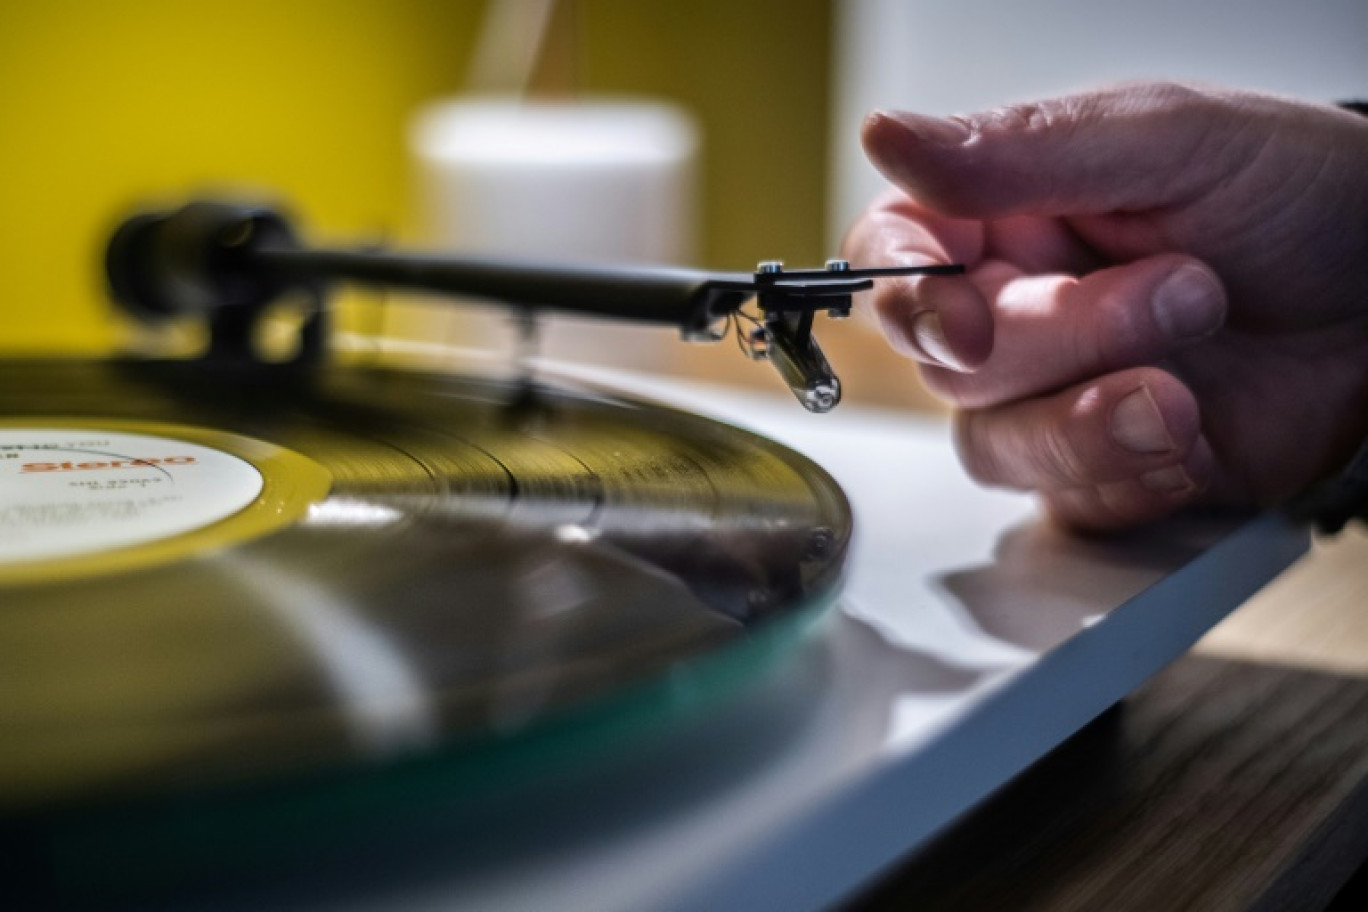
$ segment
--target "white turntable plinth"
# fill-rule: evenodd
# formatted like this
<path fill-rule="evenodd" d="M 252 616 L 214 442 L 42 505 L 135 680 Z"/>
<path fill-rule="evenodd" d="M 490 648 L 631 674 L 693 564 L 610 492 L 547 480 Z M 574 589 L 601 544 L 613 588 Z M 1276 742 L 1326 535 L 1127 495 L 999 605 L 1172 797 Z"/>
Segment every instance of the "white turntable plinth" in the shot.
<path fill-rule="evenodd" d="M 791 400 L 711 387 L 575 372 L 756 430 L 815 458 L 842 483 L 856 511 L 857 537 L 848 584 L 839 610 L 793 660 L 714 715 L 621 766 L 560 785 L 511 816 L 505 832 L 490 832 L 478 857 L 462 851 L 424 861 L 413 878 L 356 874 L 310 897 L 319 907 L 357 909 L 799 910 L 821 908 L 857 890 L 887 864 L 933 835 L 1155 673 L 1305 551 L 1309 535 L 1272 514 L 1241 521 L 1185 520 L 1123 540 L 1087 541 L 1064 535 L 1037 520 L 1030 497 L 980 489 L 963 477 L 942 422 L 845 405 L 827 416 L 810 416 Z"/>

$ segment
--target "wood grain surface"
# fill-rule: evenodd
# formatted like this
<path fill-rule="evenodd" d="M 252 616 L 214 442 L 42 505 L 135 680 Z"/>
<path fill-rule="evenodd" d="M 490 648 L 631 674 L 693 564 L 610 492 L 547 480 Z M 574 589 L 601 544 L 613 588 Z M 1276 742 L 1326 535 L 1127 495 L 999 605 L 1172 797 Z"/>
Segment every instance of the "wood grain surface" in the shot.
<path fill-rule="evenodd" d="M 1316 547 L 1311 555 L 1210 635 L 1195 652 L 1174 664 L 850 904 L 851 910 L 1289 910 L 1326 908 L 1368 855 L 1368 536 L 1354 532 Z M 1343 894 L 1335 909 L 1367 908 Z"/>

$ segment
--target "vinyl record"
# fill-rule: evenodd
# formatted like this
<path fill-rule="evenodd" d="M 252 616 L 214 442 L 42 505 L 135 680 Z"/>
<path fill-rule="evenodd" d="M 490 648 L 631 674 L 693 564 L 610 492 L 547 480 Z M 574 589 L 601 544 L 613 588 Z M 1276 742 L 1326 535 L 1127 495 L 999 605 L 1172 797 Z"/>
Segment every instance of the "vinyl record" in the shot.
<path fill-rule="evenodd" d="M 346 367 L 229 369 L 192 362 L 0 361 L 0 800 L 5 814 L 39 818 L 81 807 L 382 770 L 504 749 L 550 730 L 611 717 L 656 718 L 682 695 L 745 676 L 833 600 L 852 530 L 848 505 L 831 478 L 802 456 L 752 434 L 689 414 L 597 393 L 382 369 Z"/>

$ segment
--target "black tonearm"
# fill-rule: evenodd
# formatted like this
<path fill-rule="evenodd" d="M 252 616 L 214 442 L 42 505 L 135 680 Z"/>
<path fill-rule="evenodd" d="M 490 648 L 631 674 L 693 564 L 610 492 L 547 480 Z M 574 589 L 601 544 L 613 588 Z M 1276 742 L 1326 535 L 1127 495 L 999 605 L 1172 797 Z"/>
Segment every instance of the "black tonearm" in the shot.
<path fill-rule="evenodd" d="M 336 281 L 475 297 L 531 311 L 545 310 L 677 327 L 686 340 L 717 341 L 748 300 L 756 298 L 759 320 L 741 339 L 751 356 L 770 360 L 803 405 L 813 412 L 827 412 L 840 401 L 840 385 L 811 332 L 816 312 L 848 316 L 854 293 L 869 289 L 880 276 L 962 274 L 963 266 L 947 265 L 853 269 L 845 261 L 830 260 L 823 269 L 784 270 L 778 262 L 762 263 L 755 273 L 717 273 L 673 267 L 584 265 L 366 250 L 319 249 L 303 246 L 282 214 L 268 208 L 198 200 L 172 212 L 139 214 L 125 221 L 113 235 L 105 264 L 113 296 L 126 310 L 149 322 L 192 313 L 208 318 L 211 328 L 211 356 L 252 358 L 251 331 L 266 308 L 289 291 L 313 291 L 321 302 L 327 285 Z M 321 353 L 321 331 L 315 331 L 302 349 L 308 357 Z"/>

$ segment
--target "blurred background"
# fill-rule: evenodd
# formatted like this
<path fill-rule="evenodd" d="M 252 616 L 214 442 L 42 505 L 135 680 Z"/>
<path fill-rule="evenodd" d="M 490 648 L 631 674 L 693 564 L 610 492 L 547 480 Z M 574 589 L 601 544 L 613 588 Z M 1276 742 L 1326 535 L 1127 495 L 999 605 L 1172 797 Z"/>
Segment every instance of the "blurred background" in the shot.
<path fill-rule="evenodd" d="M 126 344 L 129 334 L 105 301 L 98 254 L 114 221 L 135 204 L 224 189 L 266 192 L 289 203 L 313 240 L 439 244 L 452 235 L 432 213 L 434 193 L 414 137 L 423 112 L 476 91 L 519 92 L 558 103 L 607 96 L 647 100 L 676 114 L 695 141 L 663 217 L 679 223 L 670 257 L 718 268 L 750 270 L 762 258 L 816 265 L 835 253 L 843 227 L 879 185 L 855 143 L 860 118 L 869 108 L 894 105 L 945 114 L 1122 78 L 1161 77 L 1211 80 L 1325 99 L 1368 95 L 1368 5 L 1360 0 L 1211 0 L 1197 5 L 1171 0 L 1048 0 L 1024 5 L 995 0 L 699 0 L 641 3 L 630 0 L 488 4 L 474 0 L 240 0 L 232 5 L 164 0 L 13 0 L 0 7 L 0 349 L 10 352 L 104 353 Z M 821 326 L 821 338 L 853 399 L 921 404 L 913 372 L 857 321 Z M 662 332 L 648 359 L 650 365 L 700 376 L 777 386 L 769 367 L 747 363 L 732 346 L 683 346 Z M 463 330 L 354 294 L 341 302 L 340 325 L 347 331 L 460 338 Z"/>

